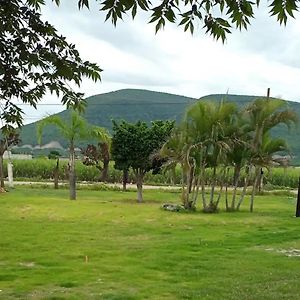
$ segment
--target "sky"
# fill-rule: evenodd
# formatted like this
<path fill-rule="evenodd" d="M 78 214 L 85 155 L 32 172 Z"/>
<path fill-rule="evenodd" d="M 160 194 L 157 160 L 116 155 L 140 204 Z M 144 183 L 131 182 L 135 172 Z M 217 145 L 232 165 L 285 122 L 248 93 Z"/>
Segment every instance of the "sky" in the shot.
<path fill-rule="evenodd" d="M 206 35 L 200 22 L 196 26 L 194 35 L 184 32 L 182 28 L 168 23 L 164 29 L 155 35 L 154 24 L 148 24 L 148 17 L 142 12 L 133 22 L 129 16 L 118 23 L 116 29 L 109 21 L 104 22 L 105 14 L 99 11 L 99 4 L 94 0 L 90 0 L 90 10 L 85 9 L 78 11 L 77 0 L 61 0 L 61 4 L 58 8 L 51 0 L 47 0 L 42 10 L 43 19 L 48 21 L 55 26 L 58 32 L 66 36 L 68 42 L 75 44 L 82 58 L 98 64 L 103 69 L 102 76 L 102 81 L 95 83 L 90 80 L 84 80 L 79 90 L 87 96 L 128 88 L 134 88 L 165 92 L 197 98 L 208 94 L 225 93 L 249 95 L 266 95 L 267 88 L 271 88 L 271 96 L 300 102 L 300 14 L 296 14 L 295 19 L 289 19 L 287 26 L 280 26 L 274 17 L 269 17 L 268 7 L 260 7 L 256 13 L 256 17 L 247 31 L 234 30 L 225 43 L 217 41 Z M 23 106 L 25 113 L 25 123 L 31 123 L 45 116 L 66 109 L 60 104 L 60 99 L 47 95 L 36 111 Z"/>

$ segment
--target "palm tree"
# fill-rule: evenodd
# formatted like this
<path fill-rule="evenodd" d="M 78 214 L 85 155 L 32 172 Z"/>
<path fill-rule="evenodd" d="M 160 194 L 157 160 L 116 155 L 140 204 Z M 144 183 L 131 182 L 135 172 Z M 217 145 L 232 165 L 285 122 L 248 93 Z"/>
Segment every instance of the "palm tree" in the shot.
<path fill-rule="evenodd" d="M 222 101 L 220 103 L 199 101 L 188 109 L 184 121 L 186 130 L 192 141 L 192 145 L 190 149 L 189 155 L 195 163 L 195 173 L 197 175 L 194 181 L 196 186 L 195 191 L 196 191 L 194 201 L 195 203 L 198 193 L 198 182 L 200 183 L 201 187 L 202 202 L 204 211 L 213 212 L 217 210 L 224 184 L 224 176 L 226 168 L 225 164 L 227 152 L 228 152 L 233 141 L 232 137 L 228 135 L 226 130 L 233 121 L 237 112 L 236 104 Z M 212 170 L 211 181 L 211 186 L 209 202 L 206 201 L 205 188 L 205 174 L 208 167 Z M 220 188 L 216 200 L 215 197 L 215 190 L 218 180 L 220 183 Z M 223 168 L 218 170 L 218 166 L 223 165 Z"/>
<path fill-rule="evenodd" d="M 266 132 L 263 136 L 260 151 L 256 153 L 256 155 L 252 157 L 252 163 L 256 166 L 255 170 L 255 174 L 254 181 L 251 194 L 250 203 L 250 212 L 253 212 L 253 209 L 255 192 L 258 182 L 260 179 L 259 175 L 261 168 L 266 168 L 268 169 L 273 166 L 275 161 L 274 156 L 277 152 L 286 152 L 289 150 L 287 144 L 285 140 L 280 138 L 271 138 L 269 132 Z"/>
<path fill-rule="evenodd" d="M 190 180 L 192 166 L 190 161 L 188 161 L 187 153 L 191 145 L 185 131 L 180 127 L 174 129 L 169 139 L 164 144 L 161 149 L 159 153 L 160 157 L 167 159 L 164 165 L 166 169 L 172 170 L 175 169 L 178 164 L 181 166 L 182 174 L 182 203 L 185 209 L 192 209 L 192 202 L 189 200 Z"/>
<path fill-rule="evenodd" d="M 264 165 L 263 160 L 264 162 L 266 147 L 265 145 L 267 137 L 269 140 L 269 133 L 271 129 L 280 124 L 286 125 L 289 129 L 294 123 L 295 125 L 298 121 L 298 116 L 294 111 L 287 109 L 286 101 L 278 99 L 261 98 L 257 99 L 248 106 L 245 111 L 245 116 L 249 124 L 253 131 L 252 142 L 251 141 L 252 152 L 251 157 L 252 163 L 255 167 L 254 176 L 254 180 L 250 204 L 250 211 L 253 212 L 253 204 L 256 186 L 258 182 L 261 170 L 261 166 Z M 278 140 L 274 140 L 274 144 L 278 143 L 280 144 Z"/>
<path fill-rule="evenodd" d="M 85 148 L 81 149 L 83 156 L 83 163 L 88 166 L 95 166 L 101 173 L 100 178 L 99 176 L 99 181 L 105 181 L 107 180 L 110 157 L 111 138 L 107 130 L 104 128 L 96 126 L 92 126 L 90 132 L 91 138 L 95 139 L 97 143 L 97 146 L 90 144 Z"/>
<path fill-rule="evenodd" d="M 251 129 L 249 125 L 243 117 L 243 113 L 238 112 L 232 122 L 225 128 L 226 132 L 226 136 L 231 137 L 231 141 L 230 148 L 226 155 L 226 162 L 229 167 L 233 169 L 232 183 L 233 191 L 230 205 L 226 202 L 226 211 L 232 211 L 236 210 L 237 206 L 236 201 L 237 195 L 237 191 L 241 176 L 241 173 L 244 169 L 247 174 L 250 153 Z M 245 180 L 243 189 L 241 197 L 239 201 L 242 202 L 246 192 L 248 184 L 248 180 Z M 228 199 L 228 194 L 226 189 L 226 201 Z M 228 175 L 225 179 L 229 180 Z"/>
<path fill-rule="evenodd" d="M 42 140 L 42 133 L 44 128 L 49 125 L 53 125 L 58 128 L 61 135 L 68 141 L 69 151 L 69 164 L 68 162 L 69 179 L 70 199 L 75 201 L 76 197 L 76 184 L 75 161 L 75 143 L 79 140 L 90 137 L 90 129 L 86 120 L 81 117 L 76 111 L 71 111 L 70 118 L 65 120 L 60 117 L 56 115 L 50 116 L 45 118 L 38 123 L 37 128 L 37 137 L 40 144 Z"/>
<path fill-rule="evenodd" d="M 100 181 L 105 181 L 107 180 L 108 172 L 110 157 L 111 141 L 111 137 L 108 132 L 107 129 L 101 127 L 95 126 L 94 125 L 91 129 L 91 136 L 97 140 L 99 148 L 100 148 L 101 156 L 103 163 L 103 167 L 102 169 Z"/>
<path fill-rule="evenodd" d="M 200 187 L 201 191 L 203 210 L 212 212 L 216 211 L 220 200 L 224 181 L 224 168 L 221 170 L 222 176 L 219 176 L 217 167 L 224 161 L 224 157 L 229 150 L 231 141 L 231 137 L 226 135 L 225 129 L 232 120 L 237 110 L 235 104 L 224 102 L 217 103 L 204 101 L 200 101 L 189 107 L 181 124 L 173 133 L 170 139 L 165 144 L 162 149 L 162 153 L 169 158 L 168 164 L 180 163 L 183 173 L 183 187 L 182 200 L 185 208 L 190 209 L 195 207 L 198 198 Z M 211 190 L 209 202 L 206 198 L 205 187 L 206 168 L 212 168 Z M 215 189 L 218 178 L 221 184 L 217 198 L 215 200 Z"/>

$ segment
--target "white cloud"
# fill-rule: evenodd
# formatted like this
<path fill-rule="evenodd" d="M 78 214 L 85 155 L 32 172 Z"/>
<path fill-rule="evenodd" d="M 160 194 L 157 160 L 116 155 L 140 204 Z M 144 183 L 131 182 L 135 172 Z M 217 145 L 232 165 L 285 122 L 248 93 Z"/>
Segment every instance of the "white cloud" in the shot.
<path fill-rule="evenodd" d="M 143 88 L 195 97 L 199 97 L 211 93 L 228 93 L 240 94 L 263 95 L 270 86 L 272 96 L 280 96 L 288 100 L 300 101 L 300 91 L 299 87 L 300 77 L 300 41 L 298 37 L 300 33 L 300 19 L 298 14 L 298 20 L 290 20 L 287 27 L 281 27 L 274 18 L 270 18 L 265 7 L 259 10 L 248 31 L 235 31 L 224 45 L 220 42 L 213 41 L 211 37 L 205 35 L 200 23 L 194 36 L 183 32 L 181 28 L 168 24 L 164 30 L 155 35 L 153 24 L 148 24 L 143 15 L 134 21 L 129 18 L 119 23 L 115 29 L 109 22 L 104 23 L 104 14 L 99 12 L 95 3 L 90 10 L 79 11 L 73 1 L 64 0 L 58 9 L 51 0 L 43 10 L 43 17 L 55 26 L 59 32 L 66 36 L 69 42 L 75 43 L 83 58 L 98 63 L 104 70 L 101 84 L 85 80 L 82 85 L 82 90 L 87 96 L 124 88 Z M 58 102 L 59 100 L 47 97 L 47 102 Z"/>

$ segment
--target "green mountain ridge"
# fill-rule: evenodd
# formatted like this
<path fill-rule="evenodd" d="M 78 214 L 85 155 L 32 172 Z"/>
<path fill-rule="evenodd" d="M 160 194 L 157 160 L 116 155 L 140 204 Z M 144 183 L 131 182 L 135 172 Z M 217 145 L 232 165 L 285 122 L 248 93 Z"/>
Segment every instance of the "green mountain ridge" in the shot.
<path fill-rule="evenodd" d="M 131 122 L 135 122 L 139 120 L 150 122 L 156 120 L 174 120 L 179 121 L 182 117 L 187 107 L 191 104 L 197 101 L 198 99 L 182 96 L 166 93 L 135 89 L 124 89 L 107 93 L 92 96 L 87 98 L 87 107 L 84 116 L 89 123 L 106 128 L 111 131 L 112 127 L 112 119 L 117 120 L 125 120 Z M 292 154 L 300 158 L 300 147 L 299 130 L 288 131 L 285 127 L 279 126 L 271 133 L 275 136 L 280 136 L 286 138 L 292 150 Z M 235 102 L 239 106 L 244 106 L 260 96 L 211 94 L 200 98 L 199 101 L 206 100 L 218 101 L 222 99 Z M 36 130 L 36 122 L 23 126 L 21 136 L 22 144 L 37 145 Z M 59 134 L 55 128 L 50 126 L 45 128 L 42 143 L 45 144 L 53 141 L 57 141 L 66 148 L 66 142 Z M 295 111 L 300 115 L 300 103 L 287 101 L 289 107 Z M 69 112 L 70 111 L 66 110 L 57 114 L 63 118 L 68 118 Z"/>

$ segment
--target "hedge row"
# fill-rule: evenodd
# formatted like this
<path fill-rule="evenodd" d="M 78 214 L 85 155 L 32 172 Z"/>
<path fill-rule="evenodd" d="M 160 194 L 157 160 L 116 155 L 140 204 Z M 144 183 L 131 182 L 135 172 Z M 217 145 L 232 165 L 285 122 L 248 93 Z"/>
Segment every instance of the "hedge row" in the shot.
<path fill-rule="evenodd" d="M 40 159 L 24 160 L 17 160 L 13 161 L 14 171 L 14 177 L 18 179 L 27 180 L 50 180 L 53 176 L 53 171 L 56 164 L 56 160 L 50 160 L 47 158 L 38 158 Z M 264 182 L 269 185 L 276 186 L 296 188 L 298 187 L 298 181 L 300 173 L 300 168 L 290 167 L 286 169 L 280 168 L 274 168 L 269 172 L 266 171 L 264 175 Z M 150 184 L 181 184 L 182 176 L 180 168 L 177 168 L 175 172 L 172 176 L 168 173 L 164 174 L 158 174 L 154 175 L 150 172 L 146 174 L 144 182 Z M 94 167 L 85 166 L 81 161 L 76 161 L 76 172 L 78 181 L 82 181 L 97 182 L 100 176 L 100 172 Z M 122 172 L 118 170 L 114 169 L 112 162 L 109 167 L 109 175 L 107 181 L 111 183 L 122 182 Z M 59 176 L 60 180 L 67 180 L 67 160 L 61 160 L 59 167 Z M 129 172 L 129 182 L 134 182 L 134 176 L 132 172 Z M 209 171 L 206 180 L 207 184 L 210 184 Z M 244 180 L 244 175 L 242 175 L 240 182 L 241 187 Z"/>

